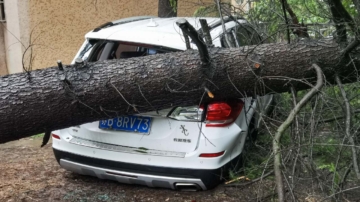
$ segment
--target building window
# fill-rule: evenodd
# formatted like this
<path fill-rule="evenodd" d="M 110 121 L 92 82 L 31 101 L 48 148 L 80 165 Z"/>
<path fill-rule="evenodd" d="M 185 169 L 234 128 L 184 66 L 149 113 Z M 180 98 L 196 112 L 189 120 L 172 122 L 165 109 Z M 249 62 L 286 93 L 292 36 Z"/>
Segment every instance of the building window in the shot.
<path fill-rule="evenodd" d="M 5 0 L 0 0 L 0 22 L 6 22 L 5 14 L 4 1 Z"/>

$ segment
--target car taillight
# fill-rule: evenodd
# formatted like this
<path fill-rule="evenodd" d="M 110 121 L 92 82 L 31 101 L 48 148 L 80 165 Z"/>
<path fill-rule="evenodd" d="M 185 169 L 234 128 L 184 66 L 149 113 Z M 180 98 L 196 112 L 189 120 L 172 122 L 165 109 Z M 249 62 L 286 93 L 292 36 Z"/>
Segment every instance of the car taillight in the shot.
<path fill-rule="evenodd" d="M 174 119 L 181 121 L 201 121 L 203 112 L 203 108 L 201 105 L 200 107 L 196 106 L 191 106 L 193 107 L 176 107 L 171 113 L 168 117 Z"/>
<path fill-rule="evenodd" d="M 213 153 L 203 153 L 199 155 L 199 157 L 210 158 L 218 157 L 223 155 L 225 152 L 226 151 L 221 151 L 223 152 Z"/>
<path fill-rule="evenodd" d="M 243 102 L 213 102 L 215 103 L 210 103 L 207 108 L 206 120 L 205 122 L 207 127 L 221 127 L 229 125 L 233 123 L 236 119 L 240 113 L 243 107 Z"/>
<path fill-rule="evenodd" d="M 56 139 L 60 139 L 60 136 L 56 135 L 57 134 L 52 134 L 52 137 Z"/>

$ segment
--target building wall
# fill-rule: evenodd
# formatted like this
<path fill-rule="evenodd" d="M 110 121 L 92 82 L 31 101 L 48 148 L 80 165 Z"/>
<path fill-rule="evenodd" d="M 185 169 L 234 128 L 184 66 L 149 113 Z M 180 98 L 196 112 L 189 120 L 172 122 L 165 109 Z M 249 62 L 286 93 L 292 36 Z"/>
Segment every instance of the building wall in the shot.
<path fill-rule="evenodd" d="M 69 64 L 84 40 L 84 35 L 97 26 L 109 21 L 132 16 L 147 15 L 152 15 L 157 16 L 158 6 L 158 0 L 60 0 L 6 0 L 5 5 L 7 24 L 7 28 L 12 34 L 4 30 L 5 45 L 7 58 L 8 73 L 22 72 L 22 54 L 26 51 L 24 62 L 26 67 L 30 66 L 34 69 L 44 68 L 56 65 L 56 60 L 62 60 L 64 64 Z M 185 1 L 179 0 L 178 5 L 178 16 L 192 16 L 197 8 L 212 0 L 189 0 Z"/>
<path fill-rule="evenodd" d="M 3 23 L 5 47 L 6 63 L 7 67 L 13 67 L 8 69 L 8 73 L 14 73 L 22 71 L 22 61 L 23 45 L 21 39 L 21 35 L 19 13 L 18 5 L 20 0 L 12 0 L 10 1 L 4 1 L 5 7 L 6 23 Z"/>
<path fill-rule="evenodd" d="M 248 12 L 250 10 L 254 3 L 253 1 L 243 0 L 231 0 L 231 5 L 235 8 L 237 12 L 244 13 Z"/>
<path fill-rule="evenodd" d="M 8 74 L 7 69 L 6 62 L 5 45 L 4 36 L 4 32 L 3 30 L 5 25 L 4 24 L 0 24 L 0 76 Z"/>

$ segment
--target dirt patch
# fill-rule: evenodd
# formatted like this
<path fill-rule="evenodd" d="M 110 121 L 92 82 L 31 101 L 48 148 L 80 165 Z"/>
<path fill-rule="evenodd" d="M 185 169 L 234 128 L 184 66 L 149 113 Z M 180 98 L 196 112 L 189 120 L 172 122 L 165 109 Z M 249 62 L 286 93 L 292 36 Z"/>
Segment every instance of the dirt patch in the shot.
<path fill-rule="evenodd" d="M 88 176 L 83 176 L 66 171 L 59 166 L 54 157 L 50 143 L 44 147 L 40 148 L 42 138 L 27 138 L 20 140 L 0 145 L 0 201 L 80 201 L 84 202 L 97 201 L 174 201 L 178 202 L 221 201 L 227 202 L 238 201 L 255 201 L 259 196 L 264 201 L 273 201 L 274 194 L 274 185 L 271 180 L 267 180 L 244 187 L 229 187 L 219 186 L 213 190 L 197 192 L 182 192 L 164 189 L 157 189 L 141 186 L 121 184 L 113 181 L 103 180 Z M 312 201 L 305 198 L 310 195 L 304 195 L 303 200 L 299 201 Z"/>

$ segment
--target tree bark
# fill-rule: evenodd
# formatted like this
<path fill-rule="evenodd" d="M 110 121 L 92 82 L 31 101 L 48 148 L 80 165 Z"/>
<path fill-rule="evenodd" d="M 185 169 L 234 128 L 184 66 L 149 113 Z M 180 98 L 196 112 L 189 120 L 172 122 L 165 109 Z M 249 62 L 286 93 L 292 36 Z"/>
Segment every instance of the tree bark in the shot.
<path fill-rule="evenodd" d="M 85 67 L 81 65 L 64 66 L 64 71 L 56 67 L 31 71 L 29 75 L 25 73 L 12 74 L 0 77 L 0 143 L 18 139 L 51 130 L 59 129 L 97 120 L 110 118 L 122 114 L 135 114 L 177 106 L 198 105 L 205 90 L 202 85 L 206 77 L 197 50 L 188 50 L 184 52 L 168 53 L 136 58 L 89 63 Z M 226 49 L 222 48 L 213 48 L 208 50 L 215 69 L 209 90 L 215 95 L 215 100 L 219 99 L 244 97 L 253 94 L 263 94 L 271 92 L 288 92 L 290 84 L 299 90 L 312 87 L 303 82 L 316 82 L 316 74 L 311 68 L 311 64 L 315 62 L 320 65 L 329 83 L 334 83 L 334 72 L 347 77 L 342 83 L 356 81 L 348 79 L 354 70 L 353 63 L 341 64 L 340 47 L 334 42 L 308 41 L 294 44 L 264 44 L 256 46 Z M 354 59 L 355 66 L 359 67 L 359 59 Z M 204 98 L 204 102 L 211 98 Z"/>
<path fill-rule="evenodd" d="M 173 0 L 173 1 L 175 4 L 176 5 L 175 8 L 173 8 L 170 2 L 170 0 L 159 0 L 158 5 L 158 17 L 177 17 L 177 0 Z"/>

